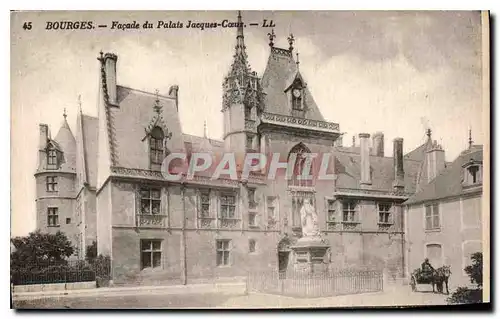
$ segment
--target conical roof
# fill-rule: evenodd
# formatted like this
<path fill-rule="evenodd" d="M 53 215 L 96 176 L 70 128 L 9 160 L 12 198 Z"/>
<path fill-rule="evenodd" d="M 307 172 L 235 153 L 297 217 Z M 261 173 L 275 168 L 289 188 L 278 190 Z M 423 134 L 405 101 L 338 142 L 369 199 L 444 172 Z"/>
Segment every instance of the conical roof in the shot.
<path fill-rule="evenodd" d="M 54 140 L 60 147 L 63 153 L 61 166 L 61 170 L 66 171 L 75 171 L 76 167 L 76 141 L 74 135 L 73 135 L 66 119 L 67 115 L 63 114 L 64 118 L 61 124 L 61 126 Z"/>

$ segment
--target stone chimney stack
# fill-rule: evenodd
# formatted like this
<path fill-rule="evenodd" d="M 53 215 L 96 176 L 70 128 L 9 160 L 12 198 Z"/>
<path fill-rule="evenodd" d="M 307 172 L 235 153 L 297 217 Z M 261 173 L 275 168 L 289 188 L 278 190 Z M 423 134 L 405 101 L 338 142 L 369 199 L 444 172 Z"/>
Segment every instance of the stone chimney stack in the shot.
<path fill-rule="evenodd" d="M 360 142 L 360 146 L 361 168 L 361 186 L 366 186 L 371 185 L 372 181 L 371 182 L 370 163 L 370 151 L 369 142 L 370 134 L 366 133 L 359 133 Z"/>
<path fill-rule="evenodd" d="M 104 63 L 106 78 L 106 83 L 108 95 L 108 102 L 113 105 L 117 105 L 117 80 L 116 67 L 118 56 L 112 53 L 106 53 L 104 56 Z"/>
<path fill-rule="evenodd" d="M 431 148 L 426 152 L 427 160 L 427 181 L 429 182 L 433 180 L 445 167 L 445 153 L 441 145 L 440 146 L 435 139 Z"/>
<path fill-rule="evenodd" d="M 39 150 L 44 150 L 46 146 L 49 136 L 49 132 L 48 125 L 46 124 L 39 124 Z"/>
<path fill-rule="evenodd" d="M 404 178 L 403 155 L 403 138 L 395 138 L 393 141 L 394 173 L 395 171 L 393 186 L 396 191 L 404 191 Z"/>
<path fill-rule="evenodd" d="M 380 157 L 384 157 L 384 134 L 381 132 L 377 132 L 373 134 L 372 141 L 372 147 L 373 155 L 376 156 Z"/>
<path fill-rule="evenodd" d="M 179 89 L 178 85 L 172 85 L 169 90 L 168 94 L 169 96 L 175 98 L 176 108 L 178 112 L 178 93 Z"/>

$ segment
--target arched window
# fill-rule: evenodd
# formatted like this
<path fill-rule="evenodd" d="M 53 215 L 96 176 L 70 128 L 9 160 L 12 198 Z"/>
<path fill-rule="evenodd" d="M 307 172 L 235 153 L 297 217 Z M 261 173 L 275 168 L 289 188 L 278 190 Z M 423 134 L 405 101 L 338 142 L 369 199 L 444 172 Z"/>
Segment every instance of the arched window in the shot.
<path fill-rule="evenodd" d="M 312 153 L 304 144 L 300 143 L 293 147 L 288 156 L 288 160 L 292 154 L 296 154 L 296 158 L 293 167 L 293 172 L 291 177 L 288 182 L 289 186 L 310 187 L 314 184 L 312 178 L 308 179 L 302 176 L 304 171 L 306 170 L 305 175 L 308 176 L 312 175 L 313 169 L 313 163 L 311 157 L 307 158 L 305 154 Z M 306 165 L 307 160 L 311 161 L 310 165 Z M 309 166 L 308 172 L 307 170 L 308 166 Z"/>
<path fill-rule="evenodd" d="M 163 130 L 159 127 L 154 127 L 150 134 L 149 139 L 150 157 L 150 161 L 152 168 L 158 168 L 154 166 L 161 165 L 164 158 L 164 134 Z"/>

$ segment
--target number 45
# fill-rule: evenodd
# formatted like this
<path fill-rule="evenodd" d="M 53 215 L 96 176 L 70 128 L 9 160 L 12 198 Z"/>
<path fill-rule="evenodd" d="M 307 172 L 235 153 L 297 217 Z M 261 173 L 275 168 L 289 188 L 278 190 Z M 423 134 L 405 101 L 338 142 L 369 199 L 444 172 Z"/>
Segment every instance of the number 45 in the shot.
<path fill-rule="evenodd" d="M 23 29 L 26 30 L 31 30 L 32 28 L 32 22 L 25 22 L 23 25 Z"/>

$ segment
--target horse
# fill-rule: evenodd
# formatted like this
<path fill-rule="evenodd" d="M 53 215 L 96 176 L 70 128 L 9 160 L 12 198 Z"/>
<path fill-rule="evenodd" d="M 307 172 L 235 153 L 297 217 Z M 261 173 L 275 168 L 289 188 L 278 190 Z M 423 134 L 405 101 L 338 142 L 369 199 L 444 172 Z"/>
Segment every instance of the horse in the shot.
<path fill-rule="evenodd" d="M 446 288 L 446 294 L 449 294 L 449 288 L 448 281 L 449 283 L 449 278 L 451 275 L 451 267 L 447 265 L 440 267 L 433 272 L 433 284 L 432 282 L 433 288 L 433 293 L 434 291 L 434 286 L 435 284 L 439 293 L 443 293 L 443 283 L 445 284 Z"/>

